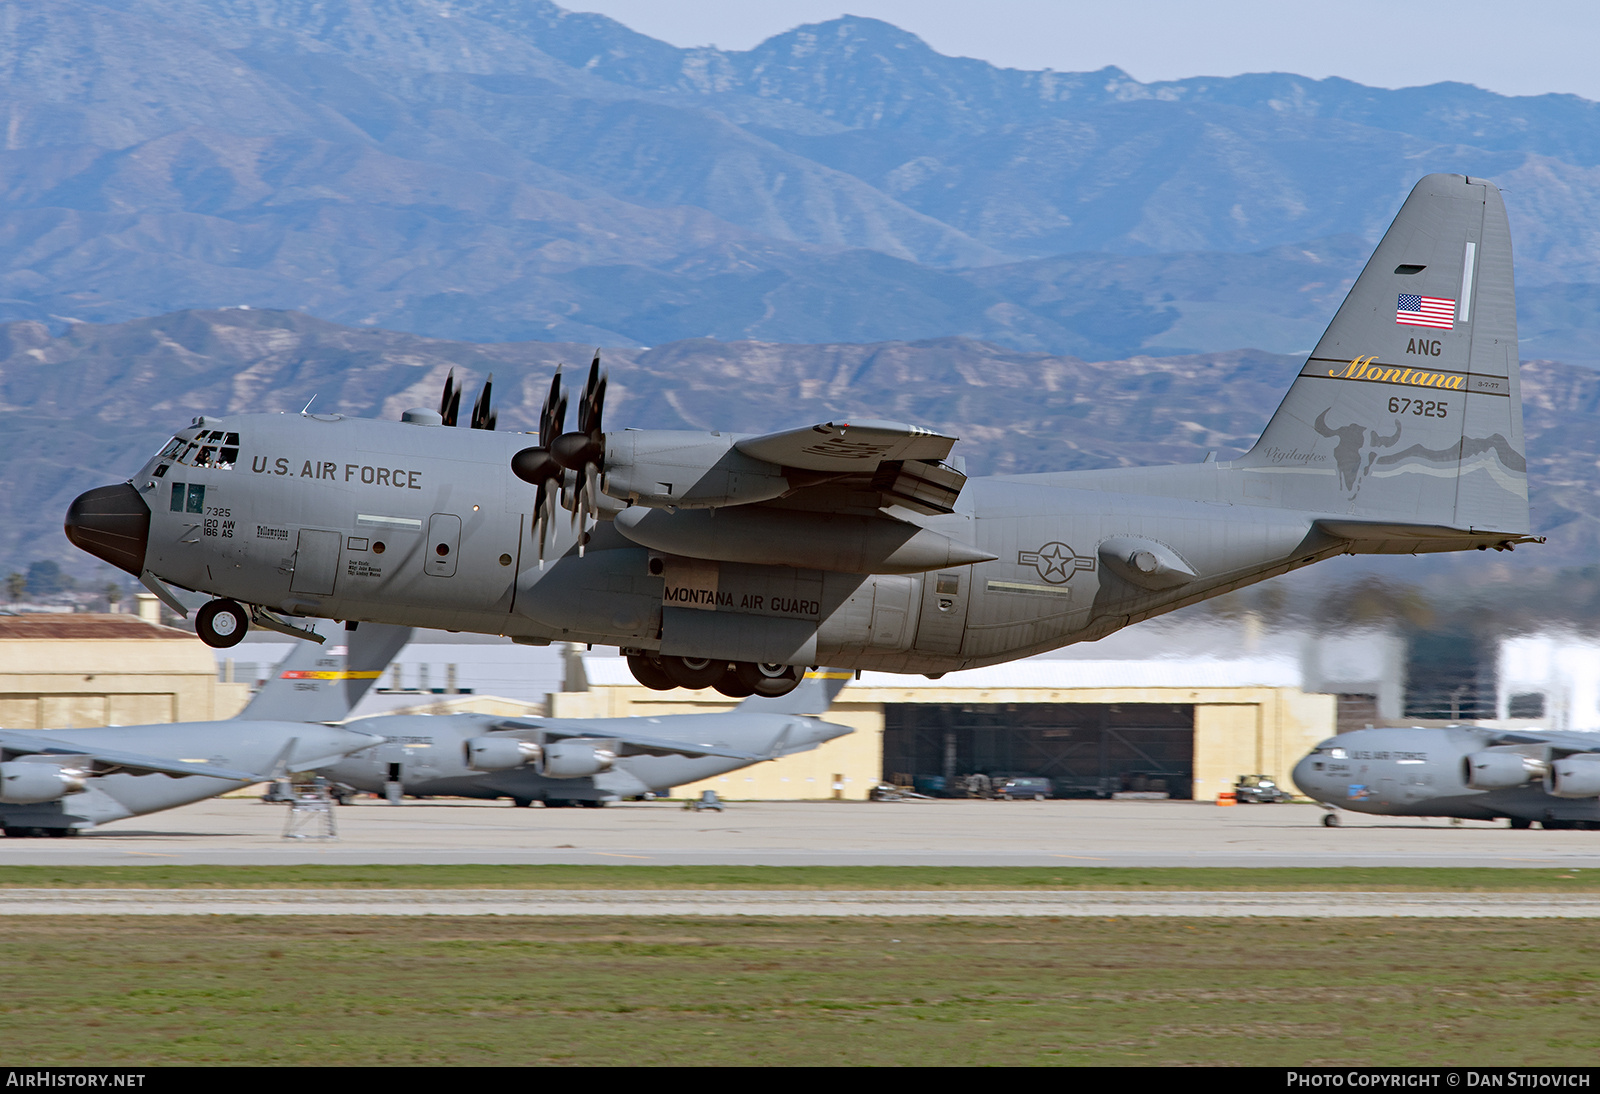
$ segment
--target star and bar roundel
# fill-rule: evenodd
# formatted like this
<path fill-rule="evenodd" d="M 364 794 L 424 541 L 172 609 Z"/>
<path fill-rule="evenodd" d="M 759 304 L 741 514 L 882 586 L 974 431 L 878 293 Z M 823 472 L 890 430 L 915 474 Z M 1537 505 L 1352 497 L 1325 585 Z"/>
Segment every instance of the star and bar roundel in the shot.
<path fill-rule="evenodd" d="M 1035 551 L 1019 551 L 1017 564 L 1034 566 L 1042 580 L 1052 584 L 1066 583 L 1077 571 L 1094 571 L 1096 562 L 1093 557 L 1079 556 L 1066 544 L 1059 542 L 1048 542 Z"/>

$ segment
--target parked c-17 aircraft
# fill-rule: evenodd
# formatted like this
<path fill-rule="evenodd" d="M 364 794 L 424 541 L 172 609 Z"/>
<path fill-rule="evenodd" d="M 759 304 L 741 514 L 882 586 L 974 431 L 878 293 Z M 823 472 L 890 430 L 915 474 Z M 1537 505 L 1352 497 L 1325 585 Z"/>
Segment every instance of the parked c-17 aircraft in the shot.
<path fill-rule="evenodd" d="M 1489 729 L 1469 726 L 1366 728 L 1324 740 L 1293 769 L 1293 780 L 1303 793 L 1326 805 L 1379 816 L 1447 817 L 1484 820 L 1507 818 L 1512 828 L 1526 829 L 1536 822 L 1546 829 L 1600 829 L 1600 734 L 1588 732 Z M 1338 814 L 1330 809 L 1323 824 L 1338 827 Z"/>
<path fill-rule="evenodd" d="M 126 483 L 87 491 L 69 507 L 65 531 L 76 545 L 134 574 L 178 611 L 171 585 L 215 595 L 197 614 L 196 629 L 213 646 L 229 646 L 252 624 L 313 637 L 289 617 L 316 616 L 505 634 L 526 642 L 568 641 L 620 646 L 640 682 L 655 688 L 715 686 L 729 695 L 780 694 L 796 685 L 808 664 L 930 674 L 1003 662 L 1077 642 L 1338 555 L 1508 549 L 1530 537 L 1509 226 L 1498 188 L 1483 179 L 1437 174 L 1418 182 L 1252 450 L 1233 461 L 971 479 L 946 461 L 956 438 L 910 425 L 853 418 L 763 434 L 606 429 L 598 354 L 581 395 L 576 431 L 565 430 L 567 399 L 558 373 L 544 407 L 538 437 L 495 431 L 487 381 L 465 430 L 453 428 L 461 393 L 448 381 L 441 412 L 411 410 L 397 423 L 306 413 L 197 417 Z"/>
<path fill-rule="evenodd" d="M 609 801 L 645 795 L 812 749 L 853 730 L 819 719 L 852 674 L 843 670 L 810 671 L 798 689 L 781 697 L 750 697 L 730 712 L 598 719 L 512 718 L 480 714 L 379 716 L 348 723 L 349 727 L 381 738 L 386 742 L 321 768 L 322 775 L 353 788 L 369 792 L 511 800 L 520 807 L 541 801 L 548 806 L 603 806 Z"/>
<path fill-rule="evenodd" d="M 0 730 L 0 827 L 8 837 L 69 836 L 108 822 L 182 806 L 288 773 L 312 770 L 381 741 L 360 730 L 320 723 L 344 719 L 410 635 L 406 628 L 369 627 L 350 637 L 348 647 L 299 646 L 279 665 L 274 676 L 237 717 L 223 720 L 30 732 Z"/>

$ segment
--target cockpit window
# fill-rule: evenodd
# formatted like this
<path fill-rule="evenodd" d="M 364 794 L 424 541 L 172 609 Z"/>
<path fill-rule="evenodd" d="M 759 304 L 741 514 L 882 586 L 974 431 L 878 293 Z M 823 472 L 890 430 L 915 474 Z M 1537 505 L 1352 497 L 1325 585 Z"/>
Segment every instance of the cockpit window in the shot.
<path fill-rule="evenodd" d="M 181 465 L 218 469 L 231 469 L 238 460 L 240 442 L 239 433 L 217 430 L 208 430 L 199 432 L 192 441 L 177 436 L 165 446 L 158 455 L 157 459 L 169 459 Z"/>

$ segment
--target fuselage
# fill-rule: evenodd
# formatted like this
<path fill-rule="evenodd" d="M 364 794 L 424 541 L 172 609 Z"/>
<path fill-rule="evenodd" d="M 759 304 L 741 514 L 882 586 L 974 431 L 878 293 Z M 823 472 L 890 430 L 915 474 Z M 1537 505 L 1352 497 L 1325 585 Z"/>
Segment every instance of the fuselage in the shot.
<path fill-rule="evenodd" d="M 866 574 L 740 562 L 687 563 L 636 544 L 604 518 L 586 529 L 558 510 L 541 565 L 535 541 L 534 490 L 509 472 L 510 457 L 533 442 L 531 435 L 320 415 L 257 414 L 197 420 L 130 481 L 151 514 L 142 568 L 168 583 L 293 615 L 383 622 L 508 635 L 528 642 L 573 641 L 676 654 L 675 634 L 705 645 L 715 657 L 930 673 L 1004 661 L 1109 633 L 1128 623 L 1342 552 L 1348 545 L 1316 529 L 1314 515 L 1274 503 L 1281 476 L 1237 471 L 1218 464 L 969 480 L 952 515 L 896 515 L 994 559 L 914 573 Z M 1150 559 L 1149 574 L 1128 559 Z"/>
<path fill-rule="evenodd" d="M 733 711 L 717 714 L 572 721 L 556 719 L 518 720 L 523 724 L 576 734 L 599 742 L 630 733 L 739 750 L 759 757 L 753 760 L 701 755 L 623 755 L 604 772 L 569 778 L 548 777 L 532 762 L 489 772 L 473 767 L 466 742 L 502 733 L 505 719 L 486 715 L 393 715 L 357 720 L 348 727 L 383 738 L 383 742 L 321 768 L 321 774 L 359 790 L 378 793 L 397 782 L 403 794 L 491 799 L 508 798 L 518 802 L 604 802 L 654 793 L 809 749 L 850 732 L 849 728 L 806 716 Z M 524 738 L 539 735 L 536 728 L 514 734 Z"/>
<path fill-rule="evenodd" d="M 1447 817 L 1484 820 L 1512 818 L 1524 821 L 1600 822 L 1600 798 L 1563 799 L 1549 793 L 1543 780 L 1530 776 L 1513 785 L 1481 790 L 1470 786 L 1467 759 L 1490 748 L 1503 732 L 1466 726 L 1447 727 L 1378 728 L 1352 731 L 1324 741 L 1294 767 L 1293 781 L 1300 790 L 1317 801 L 1359 813 L 1383 816 Z M 1528 746 L 1530 758 L 1536 758 L 1537 746 Z"/>

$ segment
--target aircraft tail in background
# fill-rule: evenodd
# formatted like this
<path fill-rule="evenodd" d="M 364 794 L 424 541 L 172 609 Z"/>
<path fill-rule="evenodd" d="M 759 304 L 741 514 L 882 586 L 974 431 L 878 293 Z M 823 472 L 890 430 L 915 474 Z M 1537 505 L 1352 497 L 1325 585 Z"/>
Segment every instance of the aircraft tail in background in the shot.
<path fill-rule="evenodd" d="M 853 677 L 851 669 L 817 668 L 808 671 L 800 683 L 788 694 L 777 697 L 752 696 L 742 701 L 736 709 L 742 712 L 790 714 L 821 715 L 827 711 L 839 693 Z"/>
<path fill-rule="evenodd" d="M 357 630 L 344 632 L 345 643 L 324 647 L 300 641 L 287 657 L 274 668 L 272 675 L 237 717 L 242 720 L 263 721 L 339 722 L 345 720 L 412 636 L 413 628 L 364 622 Z"/>

